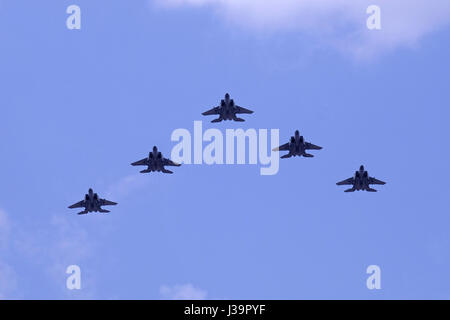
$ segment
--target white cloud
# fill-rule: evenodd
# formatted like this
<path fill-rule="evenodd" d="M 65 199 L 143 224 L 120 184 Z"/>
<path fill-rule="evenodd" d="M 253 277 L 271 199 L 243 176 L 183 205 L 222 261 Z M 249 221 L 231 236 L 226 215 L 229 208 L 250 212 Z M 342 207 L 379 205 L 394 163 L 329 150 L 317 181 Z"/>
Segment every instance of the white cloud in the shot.
<path fill-rule="evenodd" d="M 197 288 L 196 288 L 191 284 L 187 284 L 183 285 L 176 285 L 171 287 L 164 285 L 160 287 L 160 293 L 163 299 L 172 300 L 205 300 L 207 296 L 207 291 Z"/>
<path fill-rule="evenodd" d="M 133 174 L 124 177 L 109 187 L 104 196 L 110 200 L 115 201 L 118 199 L 125 198 L 130 194 L 138 190 L 151 183 L 152 180 L 146 175 L 140 174 Z"/>
<path fill-rule="evenodd" d="M 8 243 L 8 241 L 11 225 L 10 227 L 10 222 L 6 213 L 6 212 L 0 209 L 0 250 L 5 249 Z"/>
<path fill-rule="evenodd" d="M 7 264 L 0 261 L 0 300 L 4 299 L 8 299 L 9 295 L 15 291 L 17 287 L 16 273 L 15 272 L 11 266 Z"/>
<path fill-rule="evenodd" d="M 232 23 L 257 32 L 300 31 L 312 36 L 317 41 L 337 48 L 362 58 L 374 55 L 403 46 L 414 46 L 424 36 L 448 24 L 450 20 L 450 1 L 444 0 L 291 0 L 150 0 L 158 5 L 170 8 L 181 6 L 208 6 L 215 9 L 216 13 Z M 368 15 L 365 10 L 371 5 L 378 5 L 381 9 L 381 16 L 382 30 L 368 30 L 366 26 Z"/>
<path fill-rule="evenodd" d="M 66 217 L 55 215 L 44 225 L 34 225 L 35 232 L 30 233 L 27 228 L 23 228 L 16 230 L 15 246 L 22 253 L 31 258 L 38 263 L 52 262 L 53 265 L 57 264 L 61 264 L 62 270 L 65 270 L 65 266 L 84 260 L 92 255 L 92 247 L 88 237 L 87 231 L 77 222 Z"/>
<path fill-rule="evenodd" d="M 88 231 L 77 219 L 73 219 L 68 216 L 57 215 L 53 215 L 50 220 L 42 223 L 38 223 L 34 222 L 33 225 L 23 225 L 19 228 L 14 229 L 15 234 L 14 249 L 21 254 L 26 259 L 39 266 L 42 271 L 60 288 L 62 294 L 70 298 L 92 299 L 95 295 L 95 279 L 89 276 L 85 267 L 94 262 L 95 254 L 97 248 L 89 235 Z M 74 264 L 80 266 L 82 270 L 82 290 L 69 291 L 66 287 L 66 280 L 68 276 L 66 272 L 67 267 Z"/>
<path fill-rule="evenodd" d="M 92 271 L 97 264 L 96 256 L 99 251 L 98 242 L 94 241 L 86 225 L 84 217 L 62 214 L 58 214 L 42 220 L 23 221 L 20 225 L 8 216 L 6 212 L 0 209 L 0 299 L 17 298 L 22 298 L 23 294 L 18 290 L 17 285 L 20 281 L 12 264 L 8 260 L 9 253 L 12 252 L 30 265 L 36 265 L 56 286 L 60 288 L 63 295 L 69 298 L 91 299 L 95 297 L 96 291 L 96 280 Z M 66 272 L 67 267 L 74 264 L 79 265 L 82 269 L 82 290 L 69 291 L 66 287 L 66 280 L 68 276 Z M 105 232 L 105 228 L 95 231 L 102 234 Z M 26 298 L 40 298 L 34 296 Z"/>
<path fill-rule="evenodd" d="M 0 299 L 7 299 L 16 289 L 17 285 L 16 274 L 13 268 L 8 264 L 0 259 Z M 9 236 L 11 228 L 11 224 L 9 220 L 8 216 L 6 212 L 0 209 L 0 257 L 4 257 L 8 251 L 9 245 Z"/>

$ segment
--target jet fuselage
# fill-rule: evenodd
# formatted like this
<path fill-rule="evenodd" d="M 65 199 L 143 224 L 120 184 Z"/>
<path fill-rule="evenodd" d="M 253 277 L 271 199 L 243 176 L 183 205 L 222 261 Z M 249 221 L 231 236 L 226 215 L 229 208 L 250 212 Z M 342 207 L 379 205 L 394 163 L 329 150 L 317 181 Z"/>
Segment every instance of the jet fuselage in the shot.
<path fill-rule="evenodd" d="M 85 207 L 88 212 L 97 212 L 101 209 L 100 208 L 98 201 L 98 197 L 97 193 L 94 193 L 92 189 L 89 189 L 88 195 L 87 193 L 85 197 L 86 203 L 86 207 Z"/>
<path fill-rule="evenodd" d="M 360 170 L 355 172 L 354 179 L 355 183 L 354 184 L 354 188 L 359 191 L 361 190 L 368 191 L 370 188 L 371 190 L 369 183 L 369 178 L 368 171 L 364 170 L 364 168 L 365 167 L 361 166 Z"/>
<path fill-rule="evenodd" d="M 229 98 L 230 97 L 226 97 L 226 98 L 221 100 L 221 110 L 220 114 L 222 119 L 225 120 L 233 120 L 236 116 L 234 105 L 234 100 Z"/>
<path fill-rule="evenodd" d="M 152 172 L 159 172 L 163 170 L 162 160 L 162 156 L 161 152 L 159 152 L 156 146 L 153 149 L 153 151 L 149 153 L 148 162 L 148 167 L 147 171 Z"/>
<path fill-rule="evenodd" d="M 306 151 L 306 147 L 304 141 L 304 137 L 299 135 L 299 133 L 297 130 L 295 133 L 295 136 L 291 137 L 290 146 L 290 152 L 292 156 L 302 156 L 304 155 Z"/>

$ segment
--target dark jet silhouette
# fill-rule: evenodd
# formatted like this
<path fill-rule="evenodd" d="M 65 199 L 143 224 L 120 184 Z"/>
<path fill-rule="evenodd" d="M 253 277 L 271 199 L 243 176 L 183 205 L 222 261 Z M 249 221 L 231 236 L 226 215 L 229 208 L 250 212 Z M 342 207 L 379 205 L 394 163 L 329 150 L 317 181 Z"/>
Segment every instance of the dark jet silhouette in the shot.
<path fill-rule="evenodd" d="M 300 135 L 298 130 L 295 130 L 295 136 L 291 136 L 290 142 L 273 149 L 273 151 L 289 151 L 288 153 L 280 157 L 283 158 L 289 158 L 293 156 L 315 157 L 311 154 L 306 153 L 306 150 L 319 150 L 323 148 L 307 142 L 305 142 L 304 137 Z"/>
<path fill-rule="evenodd" d="M 86 214 L 90 212 L 96 212 L 107 213 L 111 211 L 109 211 L 101 208 L 101 206 L 112 205 L 117 205 L 117 203 L 103 199 L 99 198 L 97 193 L 94 193 L 92 189 L 89 189 L 88 194 L 85 195 L 85 199 L 75 204 L 67 207 L 71 209 L 76 208 L 85 208 L 85 210 L 78 213 L 79 215 Z"/>
<path fill-rule="evenodd" d="M 178 164 L 168 159 L 162 157 L 162 153 L 158 151 L 157 147 L 155 145 L 152 152 L 150 152 L 148 157 L 138 161 L 131 164 L 133 166 L 147 166 L 148 168 L 139 172 L 143 173 L 147 173 L 156 171 L 166 173 L 172 174 L 173 172 L 164 168 L 166 166 L 181 166 L 181 164 Z"/>
<path fill-rule="evenodd" d="M 354 177 L 347 179 L 337 183 L 337 185 L 353 185 L 353 187 L 349 189 L 345 190 L 345 192 L 354 192 L 355 190 L 360 191 L 358 190 L 363 190 L 371 192 L 376 192 L 378 191 L 370 187 L 371 184 L 383 185 L 387 183 L 369 176 L 367 170 L 366 172 L 363 165 L 361 165 L 359 171 L 356 171 Z"/>
<path fill-rule="evenodd" d="M 219 115 L 219 118 L 215 119 L 211 121 L 212 123 L 219 122 L 223 120 L 232 120 L 240 122 L 246 121 L 245 120 L 236 116 L 236 114 L 251 114 L 254 112 L 252 111 L 236 105 L 235 104 L 233 99 L 230 99 L 230 95 L 228 93 L 225 95 L 225 99 L 222 99 L 220 105 L 208 111 L 202 113 L 202 115 Z"/>

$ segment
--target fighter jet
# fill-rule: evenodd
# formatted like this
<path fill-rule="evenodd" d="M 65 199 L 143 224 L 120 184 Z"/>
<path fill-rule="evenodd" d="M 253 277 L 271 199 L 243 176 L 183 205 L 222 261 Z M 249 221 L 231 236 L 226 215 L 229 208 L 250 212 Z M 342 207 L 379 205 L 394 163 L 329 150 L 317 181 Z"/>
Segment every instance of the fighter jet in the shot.
<path fill-rule="evenodd" d="M 172 174 L 173 172 L 164 168 L 166 166 L 175 166 L 179 167 L 181 164 L 176 163 L 168 159 L 162 157 L 162 153 L 158 151 L 157 147 L 155 145 L 152 152 L 150 152 L 148 157 L 138 161 L 131 164 L 133 166 L 145 166 L 149 167 L 145 170 L 140 171 L 140 173 L 147 173 L 156 171 L 166 173 Z"/>
<path fill-rule="evenodd" d="M 68 207 L 69 208 L 71 209 L 76 208 L 85 208 L 85 210 L 78 213 L 79 215 L 86 214 L 90 212 L 96 212 L 107 213 L 111 211 L 109 211 L 101 208 L 101 206 L 112 205 L 117 205 L 117 203 L 103 199 L 99 198 L 97 193 L 94 193 L 92 189 L 89 189 L 88 194 L 85 195 L 85 199 Z"/>
<path fill-rule="evenodd" d="M 245 120 L 236 116 L 236 114 L 251 114 L 254 112 L 248 109 L 235 105 L 235 104 L 233 99 L 230 99 L 230 95 L 228 93 L 225 95 L 225 99 L 222 99 L 220 105 L 208 111 L 202 113 L 202 115 L 219 115 L 219 118 L 215 119 L 211 121 L 213 123 L 220 122 L 223 120 L 232 120 L 240 122 L 246 121 Z"/>
<path fill-rule="evenodd" d="M 340 185 L 353 185 L 353 187 L 349 189 L 345 190 L 345 192 L 353 192 L 356 190 L 363 190 L 371 192 L 376 192 L 378 191 L 370 187 L 370 184 L 384 185 L 386 183 L 382 181 L 369 176 L 367 170 L 366 172 L 363 165 L 361 165 L 359 171 L 356 171 L 354 177 L 344 180 L 335 184 Z"/>
<path fill-rule="evenodd" d="M 289 142 L 285 144 L 273 149 L 273 151 L 290 151 L 280 158 L 289 158 L 293 156 L 315 157 L 311 154 L 306 153 L 306 150 L 319 150 L 323 148 L 305 141 L 303 136 L 300 136 L 299 132 L 297 129 L 294 136 L 292 136 Z"/>

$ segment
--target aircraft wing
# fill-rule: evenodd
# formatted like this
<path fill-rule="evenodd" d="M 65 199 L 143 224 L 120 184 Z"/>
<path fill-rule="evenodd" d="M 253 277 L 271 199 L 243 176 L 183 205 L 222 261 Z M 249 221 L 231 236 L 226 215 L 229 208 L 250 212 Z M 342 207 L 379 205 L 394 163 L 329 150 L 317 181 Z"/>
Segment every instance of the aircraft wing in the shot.
<path fill-rule="evenodd" d="M 181 164 L 176 163 L 169 159 L 164 158 L 162 162 L 163 166 L 181 166 Z"/>
<path fill-rule="evenodd" d="M 143 166 L 148 165 L 148 158 L 144 158 L 144 159 L 134 162 L 130 165 L 134 166 Z"/>
<path fill-rule="evenodd" d="M 207 111 L 202 113 L 202 115 L 213 115 L 220 114 L 220 107 L 215 107 Z"/>
<path fill-rule="evenodd" d="M 104 199 L 100 199 L 99 201 L 99 205 L 101 206 L 110 205 L 117 205 L 117 203 Z"/>
<path fill-rule="evenodd" d="M 348 178 L 348 179 L 335 183 L 338 185 L 353 185 L 354 183 L 354 178 L 352 177 L 353 178 Z"/>
<path fill-rule="evenodd" d="M 375 178 L 371 177 L 369 179 L 369 184 L 374 184 L 383 185 L 387 183 L 385 182 L 384 182 Z"/>
<path fill-rule="evenodd" d="M 288 151 L 290 150 L 289 145 L 291 144 L 287 143 L 285 144 L 284 144 L 278 147 L 273 149 L 272 151 Z"/>
<path fill-rule="evenodd" d="M 83 200 L 81 201 L 76 203 L 68 207 L 68 208 L 72 209 L 74 208 L 78 208 L 85 207 L 85 200 Z"/>
<path fill-rule="evenodd" d="M 308 142 L 305 143 L 305 148 L 308 149 L 315 150 L 319 150 L 323 148 L 321 147 Z"/>
<path fill-rule="evenodd" d="M 236 113 L 241 114 L 251 114 L 254 112 L 250 110 L 239 106 L 235 106 Z"/>

